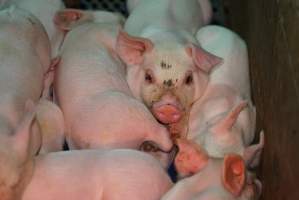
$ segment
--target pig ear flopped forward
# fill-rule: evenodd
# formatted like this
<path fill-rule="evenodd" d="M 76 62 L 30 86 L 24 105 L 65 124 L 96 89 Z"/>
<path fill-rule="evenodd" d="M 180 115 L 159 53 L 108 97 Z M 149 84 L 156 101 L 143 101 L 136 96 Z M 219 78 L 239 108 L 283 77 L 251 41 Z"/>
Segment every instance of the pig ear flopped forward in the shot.
<path fill-rule="evenodd" d="M 137 65 L 142 63 L 144 59 L 144 54 L 151 51 L 152 50 L 154 45 L 153 44 L 150 40 L 144 38 L 131 36 L 129 35 L 125 32 L 121 30 L 120 29 L 118 36 L 116 46 L 116 51 L 120 57 L 126 64 L 131 65 Z"/>
<path fill-rule="evenodd" d="M 84 23 L 82 22 L 91 21 L 93 18 L 93 16 L 90 12 L 78 10 L 79 9 L 65 9 L 61 11 L 59 11 L 57 12 L 54 17 L 54 23 L 57 27 L 63 31 L 70 31 L 74 26 Z"/>
<path fill-rule="evenodd" d="M 31 134 L 30 135 L 32 125 L 35 118 L 36 110 L 35 111 L 35 106 L 32 100 L 27 100 L 25 107 L 24 115 L 17 127 L 14 133 L 13 140 L 13 146 L 16 151 L 20 157 L 22 159 L 26 160 L 27 157 L 29 153 L 28 154 L 29 149 Z"/>
<path fill-rule="evenodd" d="M 216 131 L 214 132 L 224 132 L 228 130 L 231 130 L 233 126 L 236 122 L 240 113 L 248 106 L 248 103 L 246 102 L 242 102 L 234 108 L 227 116 L 218 123 L 217 124 L 213 129 Z"/>
<path fill-rule="evenodd" d="M 224 162 L 222 174 L 222 182 L 225 188 L 236 197 L 240 195 L 243 189 L 244 188 L 246 175 L 245 174 L 245 164 L 241 156 L 240 156 L 236 154 L 229 154 L 224 157 Z"/>
<path fill-rule="evenodd" d="M 190 56 L 192 57 L 193 61 L 198 68 L 207 73 L 210 73 L 213 68 L 218 65 L 222 64 L 223 60 L 223 59 L 210 53 L 206 51 L 202 48 L 194 44 L 191 44 L 186 47 L 186 53 Z"/>

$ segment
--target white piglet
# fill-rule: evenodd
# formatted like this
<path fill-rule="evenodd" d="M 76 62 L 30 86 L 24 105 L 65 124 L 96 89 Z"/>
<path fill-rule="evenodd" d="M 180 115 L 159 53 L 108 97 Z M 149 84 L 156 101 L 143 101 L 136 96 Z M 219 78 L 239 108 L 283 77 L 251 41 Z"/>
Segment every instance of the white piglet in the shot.
<path fill-rule="evenodd" d="M 37 18 L 28 12 L 24 10 L 17 8 L 13 5 L 1 11 L 0 16 L 0 23 L 1 27 L 0 34 L 1 41 L 0 50 L 0 99 L 1 119 L 6 122 L 1 123 L 1 128 L 13 127 L 17 126 L 18 120 L 23 114 L 25 102 L 29 99 L 35 102 L 39 102 L 37 110 L 37 118 L 35 131 L 36 141 L 40 140 L 41 143 L 36 142 L 36 151 L 41 147 L 43 152 L 54 151 L 62 149 L 64 129 L 62 113 L 56 105 L 47 100 L 50 81 L 48 77 L 50 76 L 49 68 L 51 67 L 50 50 L 50 45 L 48 37 L 43 27 Z M 44 126 L 50 123 L 52 127 Z"/>
<path fill-rule="evenodd" d="M 66 36 L 61 52 L 61 59 L 56 71 L 56 77 L 54 83 L 55 95 L 65 117 L 67 132 L 66 138 L 71 149 L 102 148 L 131 148 L 138 149 L 146 140 L 155 144 L 163 151 L 170 151 L 172 147 L 172 143 L 168 131 L 163 126 L 159 124 L 144 105 L 133 97 L 125 79 L 125 68 L 117 56 L 114 49 L 117 35 L 120 28 L 122 19 L 117 15 L 106 12 L 92 12 L 69 9 L 57 13 L 55 20 L 58 27 L 64 30 L 69 30 Z"/>
<path fill-rule="evenodd" d="M 261 134 L 261 142 L 248 148 L 254 138 L 255 128 L 256 112 L 251 100 L 248 59 L 247 48 L 245 43 L 238 35 L 227 29 L 219 26 L 206 26 L 199 30 L 196 37 L 204 49 L 218 56 L 223 58 L 223 63 L 212 72 L 210 76 L 210 80 L 207 89 L 201 98 L 193 104 L 190 114 L 189 125 L 188 139 L 194 140 L 206 150 L 208 154 L 214 157 L 222 157 L 227 153 L 236 153 L 245 157 L 251 157 L 251 153 L 260 153 L 263 146 L 263 134 Z M 250 161 L 252 165 L 256 165 L 256 161 Z"/>
<path fill-rule="evenodd" d="M 185 137 L 187 132 L 189 112 L 192 105 L 195 101 L 201 97 L 209 81 L 209 74 L 215 65 L 221 62 L 220 58 L 203 50 L 195 39 L 195 32 L 202 26 L 204 21 L 200 5 L 197 0 L 190 0 L 186 1 L 178 0 L 155 0 L 145 1 L 139 2 L 128 18 L 125 24 L 125 32 L 120 32 L 117 43 L 117 51 L 120 56 L 127 66 L 127 81 L 135 97 L 142 100 L 160 122 L 168 126 L 171 132 L 174 137 Z"/>
<path fill-rule="evenodd" d="M 240 155 L 234 154 L 227 154 L 222 158 L 213 158 L 207 155 L 206 152 L 197 145 L 187 140 L 178 140 L 179 152 L 176 157 L 175 164 L 177 170 L 180 174 L 184 173 L 189 176 L 177 182 L 172 189 L 163 196 L 162 200 L 238 200 L 257 200 L 261 193 L 261 185 L 260 181 L 247 171 L 244 160 Z"/>
<path fill-rule="evenodd" d="M 210 1 L 211 0 L 198 0 L 201 9 L 202 19 L 202 23 L 204 24 L 209 24 L 212 18 L 212 7 Z M 142 0 L 132 0 L 127 0 L 127 8 L 129 12 L 130 14 Z M 145 0 L 143 0 L 143 1 L 147 1 Z"/>
<path fill-rule="evenodd" d="M 56 57 L 63 40 L 64 34 L 64 32 L 57 28 L 53 22 L 53 18 L 54 18 L 56 12 L 60 10 L 65 8 L 65 6 L 62 0 L 6 0 L 6 2 L 4 5 L 8 6 L 13 4 L 20 8 L 21 8 L 28 11 L 36 17 L 38 18 L 38 19 L 44 27 L 47 33 L 50 40 L 51 48 L 51 55 L 52 57 Z"/>
<path fill-rule="evenodd" d="M 169 177 L 158 161 L 151 156 L 139 151 L 118 149 L 116 150 L 77 150 L 51 153 L 35 158 L 35 166 L 33 176 L 24 193 L 22 200 L 64 200 L 68 199 L 73 200 L 83 200 L 81 199 L 91 200 L 157 200 L 172 187 L 172 183 Z"/>

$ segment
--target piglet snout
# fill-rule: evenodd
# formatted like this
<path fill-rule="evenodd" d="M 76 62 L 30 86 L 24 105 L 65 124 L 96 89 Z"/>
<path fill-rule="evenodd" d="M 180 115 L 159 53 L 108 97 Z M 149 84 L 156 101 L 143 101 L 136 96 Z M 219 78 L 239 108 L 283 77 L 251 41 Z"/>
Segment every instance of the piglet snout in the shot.
<path fill-rule="evenodd" d="M 178 122 L 181 119 L 182 115 L 182 111 L 181 106 L 178 102 L 178 101 L 173 98 L 172 96 L 168 95 L 164 95 L 158 103 L 153 104 L 152 111 L 154 115 L 158 120 L 164 124 L 169 124 Z"/>
<path fill-rule="evenodd" d="M 160 106 L 153 109 L 154 114 L 157 119 L 164 124 L 166 124 L 175 123 L 179 121 L 181 117 L 181 113 L 178 108 L 172 105 L 162 105 L 164 106 Z"/>

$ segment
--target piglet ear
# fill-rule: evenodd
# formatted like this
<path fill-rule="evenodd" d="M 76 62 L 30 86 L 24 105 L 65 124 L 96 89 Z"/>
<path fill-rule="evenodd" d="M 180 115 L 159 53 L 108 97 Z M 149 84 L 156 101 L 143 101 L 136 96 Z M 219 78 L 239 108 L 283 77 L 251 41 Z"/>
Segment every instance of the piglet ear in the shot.
<path fill-rule="evenodd" d="M 25 107 L 24 115 L 20 122 L 19 123 L 14 133 L 13 139 L 13 143 L 15 151 L 16 151 L 22 160 L 26 160 L 26 159 L 29 154 L 29 150 L 31 135 L 31 129 L 35 116 L 35 106 L 32 100 L 27 100 Z"/>
<path fill-rule="evenodd" d="M 93 19 L 93 15 L 89 12 L 76 9 L 66 9 L 56 12 L 55 16 L 54 17 L 54 24 L 60 29 L 64 31 L 69 31 L 76 25 L 78 25 L 84 22 L 89 21 Z"/>
<path fill-rule="evenodd" d="M 194 44 L 191 44 L 186 47 L 186 51 L 188 55 L 192 57 L 193 61 L 198 68 L 207 73 L 210 73 L 213 68 L 217 65 L 221 64 L 223 61 L 223 59 L 212 54 L 206 51 L 202 48 Z"/>
<path fill-rule="evenodd" d="M 244 154 L 243 156 L 247 167 L 253 168 L 257 167 L 260 161 L 260 159 L 264 145 L 264 133 L 262 130 L 260 133 L 260 140 L 258 144 L 255 144 L 250 146 L 245 149 Z"/>
<path fill-rule="evenodd" d="M 131 65 L 137 65 L 142 63 L 144 59 L 144 54 L 147 52 L 151 51 L 153 48 L 153 43 L 149 40 L 145 38 L 135 37 L 129 35 L 125 32 L 121 30 L 120 29 L 118 36 L 116 46 L 116 50 L 118 54 L 125 63 Z"/>
<path fill-rule="evenodd" d="M 222 181 L 225 188 L 236 197 L 240 195 L 242 190 L 243 190 L 245 183 L 245 164 L 241 156 L 240 156 L 236 154 L 229 154 L 224 157 L 224 161 L 222 175 Z"/>
<path fill-rule="evenodd" d="M 213 129 L 216 131 L 214 132 L 226 132 L 227 130 L 231 130 L 233 126 L 237 120 L 239 115 L 243 109 L 245 109 L 248 105 L 248 103 L 244 101 L 245 102 L 242 102 L 233 109 L 229 113 L 226 117 L 219 122 L 217 124 Z"/>
<path fill-rule="evenodd" d="M 181 177 L 189 176 L 194 174 L 200 171 L 207 165 L 209 158 L 207 154 L 204 150 L 201 149 L 199 145 L 189 140 L 183 139 L 178 139 L 177 142 L 178 148 L 179 146 L 179 151 L 174 161 L 177 171 Z"/>

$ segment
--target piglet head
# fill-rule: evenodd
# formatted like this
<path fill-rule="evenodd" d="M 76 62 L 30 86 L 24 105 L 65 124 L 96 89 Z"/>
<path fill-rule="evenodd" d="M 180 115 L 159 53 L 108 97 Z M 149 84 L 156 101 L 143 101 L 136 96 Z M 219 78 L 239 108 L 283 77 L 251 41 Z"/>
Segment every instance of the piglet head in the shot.
<path fill-rule="evenodd" d="M 184 177 L 193 175 L 199 172 L 200 171 L 207 165 L 209 158 L 205 151 L 197 144 L 192 141 L 184 139 L 178 139 L 177 142 L 177 146 L 178 144 L 179 151 L 175 159 L 175 166 L 178 173 L 180 177 Z"/>
<path fill-rule="evenodd" d="M 208 82 L 208 76 L 214 66 L 220 63 L 221 59 L 207 52 L 197 45 L 191 43 L 174 40 L 162 42 L 154 42 L 149 39 L 145 38 L 131 36 L 120 30 L 117 41 L 116 50 L 127 66 L 127 81 L 135 97 L 142 99 L 145 104 L 149 107 L 156 118 L 164 124 L 169 124 L 178 122 L 188 111 L 193 102 L 203 94 Z"/>
<path fill-rule="evenodd" d="M 31 127 L 35 116 L 35 112 L 33 108 L 33 104 L 30 100 L 26 103 L 25 114 L 23 118 L 18 125 L 15 130 L 11 130 L 10 133 L 0 133 L 1 140 L 0 151 L 0 192 L 1 200 L 20 200 L 24 188 L 28 182 L 31 176 L 33 168 L 33 160 L 30 156 L 30 137 Z"/>

